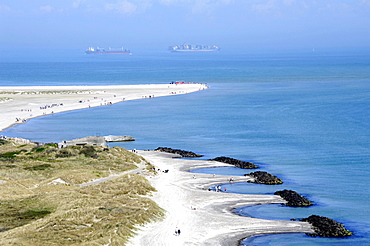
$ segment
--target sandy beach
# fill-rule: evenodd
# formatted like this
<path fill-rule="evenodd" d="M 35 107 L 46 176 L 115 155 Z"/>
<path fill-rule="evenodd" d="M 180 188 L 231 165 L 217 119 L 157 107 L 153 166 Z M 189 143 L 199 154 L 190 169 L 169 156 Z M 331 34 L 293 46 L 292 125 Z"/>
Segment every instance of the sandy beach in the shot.
<path fill-rule="evenodd" d="M 267 220 L 240 216 L 233 213 L 233 209 L 241 206 L 277 203 L 286 203 L 280 196 L 270 195 L 250 195 L 211 191 L 207 190 L 209 186 L 217 184 L 227 183 L 231 176 L 203 174 L 196 174 L 189 172 L 189 170 L 206 167 L 229 166 L 228 164 L 212 161 L 172 158 L 176 155 L 155 151 L 141 151 L 137 152 L 160 170 L 159 175 L 147 178 L 157 190 L 151 198 L 167 212 L 163 221 L 152 223 L 138 229 L 137 236 L 132 239 L 129 245 L 133 246 L 144 245 L 160 246 L 187 245 L 239 245 L 239 240 L 255 235 L 273 233 L 313 233 L 309 223 L 296 221 L 281 221 Z M 234 177 L 234 182 L 248 182 L 248 177 Z M 176 227 L 182 231 L 180 235 L 175 234 Z M 168 173 L 161 172 L 169 169 Z"/>
<path fill-rule="evenodd" d="M 158 84 L 136 85 L 116 85 L 94 86 L 0 86 L 0 131 L 15 124 L 23 123 L 32 118 L 55 113 L 92 107 L 103 106 L 130 100 L 141 99 L 149 99 L 155 97 L 178 95 L 194 92 L 208 88 L 206 84 L 189 83 L 187 84 Z"/>

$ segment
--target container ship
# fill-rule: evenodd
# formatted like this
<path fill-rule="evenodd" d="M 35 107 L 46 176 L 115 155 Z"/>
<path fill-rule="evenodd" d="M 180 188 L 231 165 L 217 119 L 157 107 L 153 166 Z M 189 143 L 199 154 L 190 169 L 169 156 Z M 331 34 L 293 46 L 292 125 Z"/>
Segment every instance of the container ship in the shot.
<path fill-rule="evenodd" d="M 217 46 L 213 45 L 214 46 L 198 45 L 194 45 L 184 44 L 182 45 L 174 46 L 170 46 L 169 49 L 169 51 L 174 52 L 185 53 L 204 52 L 217 52 L 221 49 Z"/>
<path fill-rule="evenodd" d="M 123 48 L 115 49 L 110 48 L 106 50 L 107 49 L 96 47 L 98 48 L 90 47 L 84 52 L 87 54 L 107 55 L 131 55 L 132 53 L 128 50 Z"/>

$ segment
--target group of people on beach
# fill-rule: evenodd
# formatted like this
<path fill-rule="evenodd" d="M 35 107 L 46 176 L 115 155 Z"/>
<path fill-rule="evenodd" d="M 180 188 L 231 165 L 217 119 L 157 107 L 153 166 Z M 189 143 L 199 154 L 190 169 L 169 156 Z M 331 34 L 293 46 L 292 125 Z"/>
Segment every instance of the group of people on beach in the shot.
<path fill-rule="evenodd" d="M 26 121 L 26 119 L 18 118 L 17 117 L 15 122 L 18 122 L 16 123 L 20 122 L 25 123 Z"/>
<path fill-rule="evenodd" d="M 226 192 L 226 188 L 222 189 L 221 185 L 216 185 L 214 188 L 215 191 L 218 192 L 222 192 L 222 191 Z M 210 188 L 207 190 L 211 191 L 213 189 Z"/>
<path fill-rule="evenodd" d="M 59 106 L 63 106 L 63 103 L 59 103 L 59 104 L 54 103 L 54 104 L 42 106 L 40 106 L 40 110 L 51 108 Z"/>
<path fill-rule="evenodd" d="M 175 231 L 175 235 L 178 236 L 180 236 L 181 232 L 181 230 L 180 229 L 176 227 Z"/>

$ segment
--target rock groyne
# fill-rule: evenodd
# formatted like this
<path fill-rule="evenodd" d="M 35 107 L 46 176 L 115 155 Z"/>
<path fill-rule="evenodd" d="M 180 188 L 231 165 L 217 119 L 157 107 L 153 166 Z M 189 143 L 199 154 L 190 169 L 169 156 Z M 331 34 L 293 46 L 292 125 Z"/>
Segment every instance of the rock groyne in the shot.
<path fill-rule="evenodd" d="M 287 201 L 286 206 L 295 207 L 305 207 L 313 205 L 313 203 L 303 196 L 294 191 L 284 189 L 286 190 L 278 191 L 277 191 L 273 194 L 278 195 Z"/>
<path fill-rule="evenodd" d="M 248 182 L 257 183 L 270 185 L 274 185 L 281 184 L 284 182 L 282 180 L 271 174 L 263 171 L 258 171 L 243 175 L 246 176 L 250 176 L 254 178 L 254 181 L 250 181 Z"/>
<path fill-rule="evenodd" d="M 322 237 L 345 237 L 353 235 L 353 232 L 350 231 L 345 228 L 343 224 L 337 222 L 332 219 L 325 217 L 316 215 L 312 215 L 307 218 L 301 219 L 301 221 L 309 222 L 313 227 L 315 233 L 311 234 L 307 234 L 307 235 L 315 237 L 319 236 Z"/>
<path fill-rule="evenodd" d="M 174 149 L 166 147 L 158 147 L 155 151 L 165 152 L 180 155 L 182 157 L 201 157 L 204 155 L 200 155 L 190 151 L 187 151 L 179 149 Z"/>
<path fill-rule="evenodd" d="M 209 160 L 212 161 L 216 161 L 225 163 L 233 165 L 236 167 L 244 169 L 255 169 L 259 167 L 254 164 L 255 163 L 243 161 L 228 157 L 222 156 L 221 157 L 217 157 Z"/>

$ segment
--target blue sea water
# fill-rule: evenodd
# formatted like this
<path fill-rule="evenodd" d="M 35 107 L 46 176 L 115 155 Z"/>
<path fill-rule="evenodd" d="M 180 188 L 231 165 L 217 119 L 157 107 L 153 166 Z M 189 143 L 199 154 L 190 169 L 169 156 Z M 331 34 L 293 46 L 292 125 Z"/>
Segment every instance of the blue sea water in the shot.
<path fill-rule="evenodd" d="M 236 212 L 252 217 L 284 220 L 307 217 L 314 214 L 331 218 L 342 223 L 356 234 L 352 237 L 341 239 L 312 238 L 302 234 L 282 234 L 253 237 L 243 241 L 248 245 L 370 245 L 370 214 L 367 210 L 370 206 L 370 164 L 370 52 L 342 51 L 252 53 L 176 54 L 156 52 L 138 54 L 130 56 L 88 56 L 79 51 L 52 51 L 43 55 L 27 54 L 6 54 L 0 58 L 0 85 L 91 85 L 168 83 L 174 80 L 181 80 L 207 83 L 211 89 L 190 94 L 130 101 L 113 105 L 67 112 L 35 118 L 24 124 L 15 126 L 2 131 L 1 135 L 22 137 L 41 142 L 54 142 L 92 135 L 131 135 L 137 139 L 133 142 L 114 144 L 129 149 L 154 149 L 160 146 L 190 150 L 204 155 L 204 159 L 226 156 L 257 163 L 262 171 L 267 171 L 283 179 L 284 185 L 270 186 L 251 184 L 223 184 L 228 192 L 271 194 L 278 190 L 291 189 L 308 197 L 316 205 L 309 208 L 290 208 L 279 205 L 267 205 L 239 208 Z M 227 168 L 198 171 L 221 174 L 242 175 L 246 171 Z"/>

